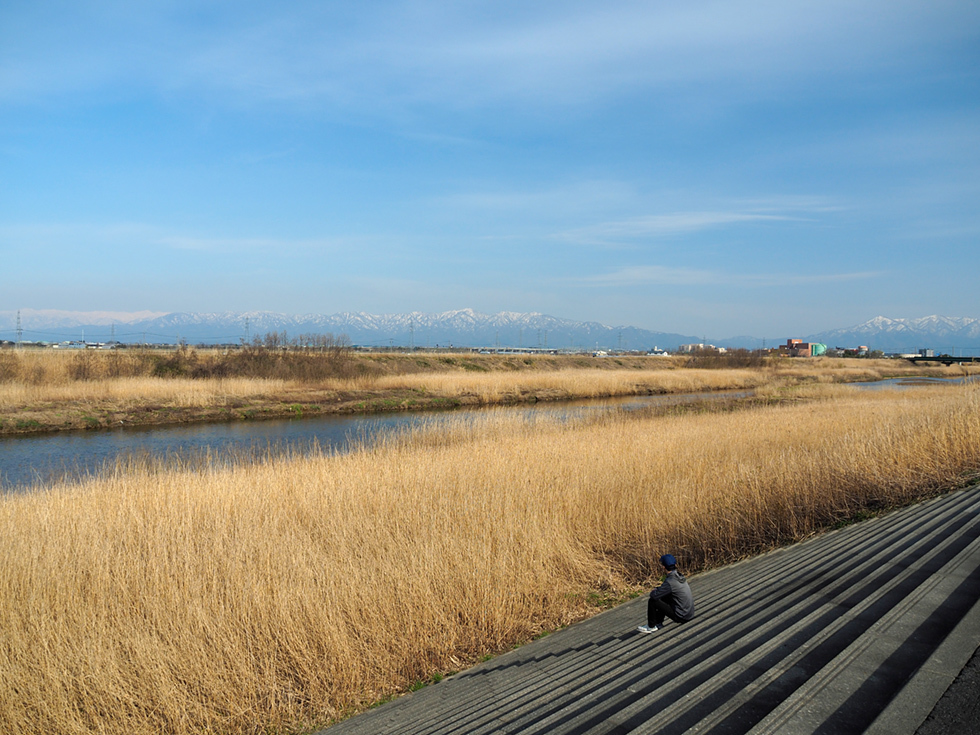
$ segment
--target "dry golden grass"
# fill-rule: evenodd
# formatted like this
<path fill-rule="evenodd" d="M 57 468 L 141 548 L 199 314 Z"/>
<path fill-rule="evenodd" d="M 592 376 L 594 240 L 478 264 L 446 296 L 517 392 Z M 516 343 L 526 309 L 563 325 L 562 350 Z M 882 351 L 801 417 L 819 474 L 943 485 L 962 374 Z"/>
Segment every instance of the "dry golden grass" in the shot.
<path fill-rule="evenodd" d="M 141 377 L 148 374 L 152 366 L 152 358 L 162 358 L 164 353 L 155 353 L 139 351 L 107 351 L 36 349 L 0 350 L 0 382 L 21 382 L 40 386 L 66 384 L 86 380 L 95 380 L 116 377 Z"/>
<path fill-rule="evenodd" d="M 770 360 L 763 367 L 710 369 L 684 367 L 686 359 L 634 356 L 597 359 L 585 356 L 438 354 L 357 354 L 193 351 L 97 351 L 7 350 L 0 352 L 0 433 L 265 417 L 293 416 L 297 408 L 304 413 L 420 408 L 464 404 L 490 405 L 543 400 L 748 389 L 774 393 L 791 384 L 872 380 L 887 376 L 920 374 L 950 376 L 980 371 L 980 367 L 920 367 L 903 361 L 817 358 L 808 360 Z"/>
<path fill-rule="evenodd" d="M 759 370 L 598 370 L 569 369 L 544 372 L 434 373 L 326 380 L 309 387 L 318 391 L 346 392 L 415 390 L 429 395 L 447 398 L 469 398 L 482 405 L 518 401 L 528 394 L 547 395 L 553 398 L 586 398 L 653 393 L 675 393 L 754 388 L 771 381 L 772 377 Z M 303 386 L 293 381 L 247 378 L 204 379 L 145 377 L 124 377 L 88 381 L 72 381 L 37 384 L 18 382 L 0 383 L 0 411 L 52 403 L 59 404 L 82 401 L 113 404 L 150 402 L 173 406 L 220 406 L 232 401 L 301 391 Z"/>
<path fill-rule="evenodd" d="M 800 394 L 809 401 L 734 412 L 664 416 L 623 414 L 582 423 L 519 419 L 502 411 L 449 429 L 399 436 L 376 448 L 339 456 L 281 458 L 263 464 L 201 471 L 120 468 L 112 477 L 2 499 L 0 520 L 0 730 L 15 733 L 252 733 L 309 729 L 439 673 L 451 670 L 584 615 L 591 590 L 617 596 L 651 581 L 659 554 L 672 550 L 690 571 L 718 564 L 807 535 L 860 510 L 904 503 L 960 481 L 980 467 L 980 385 L 876 391 L 817 385 Z"/>
<path fill-rule="evenodd" d="M 14 383 L 0 384 L 0 410 L 50 403 L 61 404 L 75 402 L 143 403 L 149 402 L 175 406 L 221 406 L 232 400 L 283 393 L 288 384 L 281 380 L 245 378 L 229 378 L 202 380 L 160 378 L 156 377 L 130 377 L 91 381 L 76 381 L 44 385 Z"/>
<path fill-rule="evenodd" d="M 765 371 L 745 369 L 727 370 L 675 369 L 637 370 L 566 369 L 545 372 L 439 373 L 388 376 L 372 379 L 371 386 L 383 390 L 413 389 L 449 398 L 471 397 L 481 404 L 489 405 L 521 400 L 522 396 L 532 393 L 564 398 L 591 398 L 645 394 L 679 393 L 756 388 L 772 379 Z"/>

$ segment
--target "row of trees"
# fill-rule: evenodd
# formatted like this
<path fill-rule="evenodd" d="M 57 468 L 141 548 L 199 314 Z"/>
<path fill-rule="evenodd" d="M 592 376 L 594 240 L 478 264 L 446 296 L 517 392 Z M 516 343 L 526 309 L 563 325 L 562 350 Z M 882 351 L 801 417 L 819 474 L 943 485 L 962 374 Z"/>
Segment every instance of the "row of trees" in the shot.
<path fill-rule="evenodd" d="M 350 339 L 344 334 L 335 336 L 331 333 L 301 334 L 291 338 L 285 330 L 278 332 L 274 331 L 261 335 L 256 335 L 249 344 L 245 345 L 243 339 L 243 346 L 255 349 L 280 350 L 297 349 L 318 352 L 336 352 L 349 351 L 353 348 Z"/>

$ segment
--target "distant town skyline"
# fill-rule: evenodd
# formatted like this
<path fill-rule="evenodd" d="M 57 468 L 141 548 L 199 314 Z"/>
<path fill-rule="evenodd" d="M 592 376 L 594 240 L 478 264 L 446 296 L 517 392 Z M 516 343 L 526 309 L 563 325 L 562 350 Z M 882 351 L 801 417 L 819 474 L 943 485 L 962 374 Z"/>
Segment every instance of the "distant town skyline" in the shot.
<path fill-rule="evenodd" d="M 201 4 L 178 0 L 141 3 L 15 1 L 0 5 L 0 312 L 22 309 L 160 313 L 258 310 L 294 314 L 442 312 L 467 307 L 486 313 L 529 312 L 689 335 L 799 337 L 872 319 L 977 315 L 975 282 L 980 260 L 980 4 L 958 0 L 924 3 L 884 0 L 557 3 L 392 1 Z"/>

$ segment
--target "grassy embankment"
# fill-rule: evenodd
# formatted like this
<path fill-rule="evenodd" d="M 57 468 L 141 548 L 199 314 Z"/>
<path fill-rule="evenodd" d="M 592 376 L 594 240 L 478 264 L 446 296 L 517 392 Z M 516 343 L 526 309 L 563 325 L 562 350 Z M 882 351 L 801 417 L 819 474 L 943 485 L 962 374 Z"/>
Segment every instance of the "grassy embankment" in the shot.
<path fill-rule="evenodd" d="M 843 382 L 911 374 L 962 375 L 964 368 L 924 368 L 893 360 L 772 360 L 763 367 L 743 368 L 722 361 L 705 369 L 685 358 L 492 355 L 456 354 L 362 354 L 340 349 L 323 353 L 286 352 L 252 349 L 224 353 L 217 351 L 60 351 L 52 350 L 0 351 L 0 434 L 205 421 L 225 421 L 324 414 L 506 404 L 560 399 L 760 388 L 774 383 Z"/>
<path fill-rule="evenodd" d="M 659 554 L 671 550 L 691 572 L 808 536 L 818 529 L 962 483 L 980 468 L 980 387 L 974 384 L 877 392 L 817 384 L 793 392 L 799 400 L 732 411 L 613 415 L 583 423 L 520 420 L 494 411 L 482 422 L 395 438 L 383 446 L 338 456 L 275 459 L 264 464 L 196 471 L 129 467 L 107 478 L 0 500 L 0 727 L 4 732 L 115 733 L 270 733 L 310 729 L 579 618 L 650 583 Z"/>

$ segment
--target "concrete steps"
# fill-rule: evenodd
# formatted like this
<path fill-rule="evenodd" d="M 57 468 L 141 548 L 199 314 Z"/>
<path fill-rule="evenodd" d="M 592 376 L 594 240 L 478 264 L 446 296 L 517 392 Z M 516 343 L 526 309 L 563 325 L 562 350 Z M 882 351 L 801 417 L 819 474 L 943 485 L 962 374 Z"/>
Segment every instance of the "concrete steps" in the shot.
<path fill-rule="evenodd" d="M 645 636 L 635 630 L 645 619 L 646 597 L 638 599 L 323 731 L 324 735 L 547 733 L 553 734 L 676 733 L 913 733 L 980 644 L 980 486 L 957 492 L 746 561 L 690 578 L 699 616 L 693 622 Z"/>

